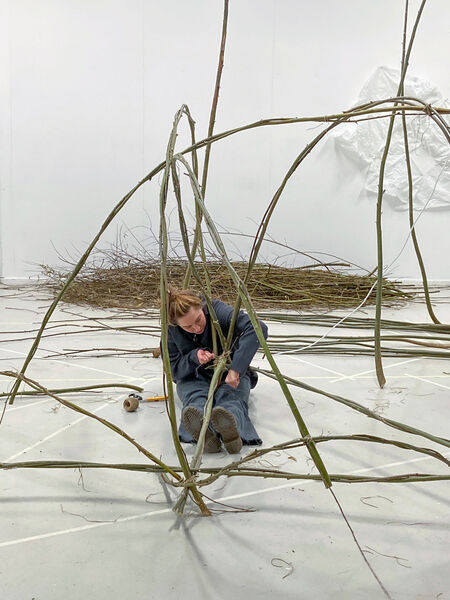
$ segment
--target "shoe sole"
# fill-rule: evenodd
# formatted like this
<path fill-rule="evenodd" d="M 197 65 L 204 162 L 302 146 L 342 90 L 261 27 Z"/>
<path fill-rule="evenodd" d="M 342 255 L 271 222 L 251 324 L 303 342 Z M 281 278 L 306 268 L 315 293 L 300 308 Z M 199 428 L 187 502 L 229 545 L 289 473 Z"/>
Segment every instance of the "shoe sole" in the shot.
<path fill-rule="evenodd" d="M 183 410 L 182 419 L 183 423 L 186 429 L 193 438 L 197 441 L 199 436 L 203 421 L 203 414 L 196 407 L 187 407 Z M 222 451 L 220 440 L 208 429 L 205 435 L 204 453 L 217 453 Z"/>
<path fill-rule="evenodd" d="M 229 454 L 234 454 L 239 453 L 242 448 L 242 441 L 238 431 L 237 424 L 235 419 L 231 412 L 222 407 L 217 407 L 212 410 L 211 423 L 215 430 L 221 435 L 225 448 Z"/>

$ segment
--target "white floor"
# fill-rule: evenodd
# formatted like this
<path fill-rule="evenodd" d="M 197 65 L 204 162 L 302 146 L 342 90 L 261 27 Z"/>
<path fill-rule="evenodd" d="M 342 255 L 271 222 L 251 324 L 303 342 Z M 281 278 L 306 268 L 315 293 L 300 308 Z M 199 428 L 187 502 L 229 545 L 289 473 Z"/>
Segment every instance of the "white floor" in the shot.
<path fill-rule="evenodd" d="M 177 494 L 153 474 L 108 470 L 15 470 L 0 470 L 0 596 L 1 600 L 158 599 L 163 598 L 257 600 L 277 598 L 349 600 L 386 597 L 362 558 L 330 492 L 321 483 L 235 477 L 218 481 L 205 491 L 212 499 L 247 512 L 218 512 L 211 518 L 200 518 L 192 506 L 180 521 L 170 509 Z M 392 599 L 450 599 L 449 552 L 449 482 L 404 484 L 366 483 L 333 486 L 367 559 Z M 282 372 L 359 402 L 385 416 L 444 437 L 448 437 L 450 366 L 446 360 L 385 358 L 386 388 L 379 390 L 369 357 L 281 356 L 278 362 Z M 158 338 L 115 331 L 88 331 L 96 322 L 79 317 L 106 317 L 110 312 L 66 306 L 53 317 L 51 325 L 71 321 L 66 328 L 48 328 L 48 334 L 70 333 L 44 338 L 27 375 L 50 388 L 106 383 L 126 382 L 144 386 L 148 396 L 162 393 L 162 361 L 141 356 L 101 357 L 86 355 L 45 359 L 54 352 L 71 349 L 157 346 Z M 51 399 L 20 397 L 8 408 L 0 428 L 0 461 L 62 460 L 110 462 L 147 462 L 133 446 L 99 423 L 74 412 Z M 389 446 L 356 442 L 329 442 L 318 447 L 329 472 L 378 476 L 414 472 L 448 474 L 447 466 L 433 458 Z M 118 388 L 69 397 L 76 403 L 113 422 L 168 464 L 177 464 L 163 403 L 143 404 L 136 413 L 126 413 L 121 405 L 128 392 Z M 324 397 L 291 388 L 312 436 L 324 433 L 368 433 L 435 449 L 450 457 L 450 450 L 419 437 L 406 435 Z M 28 331 L 38 326 L 49 301 L 39 294 L 0 287 L 0 370 L 19 369 L 33 339 Z M 263 378 L 252 393 L 251 417 L 266 446 L 299 436 L 293 419 L 276 383 Z M 274 454 L 253 464 L 306 473 L 312 472 L 311 460 L 303 449 Z M 384 316 L 427 322 L 424 305 L 418 304 L 384 312 Z M 436 311 L 444 322 L 450 323 L 450 302 L 436 304 Z M 228 455 L 205 456 L 204 465 L 227 465 Z M 268 324 L 272 332 L 294 332 L 303 328 Z M 2 392 L 11 388 L 11 380 L 1 376 Z M 132 319 L 121 319 L 110 325 L 136 324 Z M 211 509 L 233 509 L 212 503 Z M 261 358 L 254 362 L 268 366 Z M 189 457 L 193 447 L 185 446 Z"/>

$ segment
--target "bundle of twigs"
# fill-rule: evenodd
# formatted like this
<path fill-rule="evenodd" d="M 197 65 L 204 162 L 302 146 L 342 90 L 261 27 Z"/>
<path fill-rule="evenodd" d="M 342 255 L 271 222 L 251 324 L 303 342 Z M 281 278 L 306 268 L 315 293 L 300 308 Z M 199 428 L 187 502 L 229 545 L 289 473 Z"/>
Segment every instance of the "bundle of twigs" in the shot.
<path fill-rule="evenodd" d="M 281 353 L 335 354 L 360 356 L 364 355 L 373 356 L 375 339 L 373 335 L 350 334 L 332 335 L 332 330 L 339 329 L 374 329 L 374 319 L 349 316 L 342 319 L 332 315 L 300 315 L 293 313 L 277 313 L 273 311 L 269 313 L 259 312 L 260 317 L 267 321 L 272 321 L 314 327 L 325 327 L 329 329 L 324 335 L 299 333 L 287 335 L 270 335 L 269 346 L 273 352 Z M 450 325 L 430 323 L 413 323 L 409 322 L 383 319 L 380 324 L 382 333 L 380 338 L 383 356 L 404 357 L 411 356 L 450 359 Z"/>
<path fill-rule="evenodd" d="M 338 270 L 327 267 L 286 267 L 273 264 L 256 263 L 247 285 L 254 305 L 258 308 L 284 308 L 288 309 L 323 308 L 329 309 L 352 308 L 364 301 L 364 305 L 375 303 L 374 276 L 352 274 L 344 271 L 343 266 Z M 75 304 L 109 308 L 152 308 L 158 306 L 161 264 L 158 259 L 137 260 L 131 263 L 127 255 L 116 254 L 109 266 L 92 264 L 86 267 L 72 283 L 64 297 L 64 301 Z M 236 288 L 225 264 L 218 260 L 207 262 L 212 296 L 232 304 L 236 298 Z M 411 298 L 414 294 L 398 282 L 383 279 L 383 297 L 385 305 L 401 302 Z M 168 278 L 175 286 L 182 288 L 189 261 L 181 259 L 171 259 L 166 266 Z M 49 284 L 55 293 L 59 292 L 68 275 L 44 266 L 44 272 L 49 278 Z M 197 268 L 202 284 L 192 280 L 192 287 L 201 292 L 206 286 L 205 272 L 202 263 L 198 263 Z M 233 268 L 243 280 L 249 265 L 243 261 L 232 261 Z"/>

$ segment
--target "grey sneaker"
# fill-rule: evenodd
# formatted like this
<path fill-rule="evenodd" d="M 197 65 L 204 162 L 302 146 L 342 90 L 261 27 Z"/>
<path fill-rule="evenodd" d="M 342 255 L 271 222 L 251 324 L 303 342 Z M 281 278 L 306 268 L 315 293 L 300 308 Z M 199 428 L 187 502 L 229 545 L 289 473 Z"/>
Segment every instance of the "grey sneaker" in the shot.
<path fill-rule="evenodd" d="M 211 423 L 214 428 L 221 436 L 226 450 L 231 454 L 239 453 L 242 447 L 242 441 L 238 431 L 236 420 L 232 413 L 222 407 L 216 407 L 212 409 Z"/>
<path fill-rule="evenodd" d="M 186 429 L 195 440 L 198 440 L 203 421 L 203 414 L 196 408 L 192 406 L 187 406 L 182 413 L 182 421 Z M 207 429 L 205 437 L 204 453 L 217 453 L 222 450 L 220 441 L 216 435 L 209 429 Z"/>

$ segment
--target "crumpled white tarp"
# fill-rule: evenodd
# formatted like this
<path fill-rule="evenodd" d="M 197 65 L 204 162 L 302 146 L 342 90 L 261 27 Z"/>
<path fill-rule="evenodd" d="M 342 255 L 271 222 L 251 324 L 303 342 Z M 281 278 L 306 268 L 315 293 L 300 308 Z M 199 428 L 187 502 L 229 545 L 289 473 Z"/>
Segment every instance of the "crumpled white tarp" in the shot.
<path fill-rule="evenodd" d="M 407 127 L 413 179 L 413 198 L 415 210 L 450 207 L 450 147 L 440 130 L 427 115 L 407 117 Z M 388 119 L 379 119 L 352 124 L 341 124 L 333 135 L 336 148 L 359 165 L 367 167 L 365 189 L 370 197 L 376 197 L 378 193 L 378 181 L 381 157 L 385 146 L 388 123 Z M 408 186 L 401 117 L 397 117 L 395 122 L 385 174 L 384 186 L 385 192 L 383 198 L 389 201 L 393 208 L 405 211 L 408 207 Z M 357 105 L 372 101 L 396 96 L 400 75 L 400 70 L 384 66 L 377 68 L 360 92 Z M 449 103 L 435 87 L 425 80 L 414 76 L 407 76 L 405 83 L 405 96 L 412 96 L 436 107 L 448 107 Z"/>

